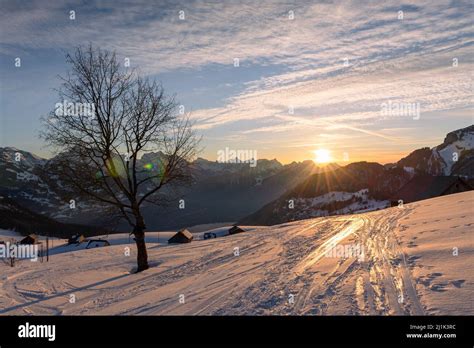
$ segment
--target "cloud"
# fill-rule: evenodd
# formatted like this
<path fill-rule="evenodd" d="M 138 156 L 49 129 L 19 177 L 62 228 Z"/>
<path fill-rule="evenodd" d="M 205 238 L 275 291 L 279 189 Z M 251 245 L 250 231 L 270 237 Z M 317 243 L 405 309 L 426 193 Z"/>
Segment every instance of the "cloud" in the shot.
<path fill-rule="evenodd" d="M 286 1 L 265 1 L 257 4 L 253 1 L 229 1 L 160 1 L 157 5 L 146 1 L 99 1 L 88 3 L 73 1 L 42 2 L 36 1 L 19 4 L 6 1 L 9 6 L 1 15 L 2 31 L 1 36 L 2 48 L 13 46 L 24 48 L 65 48 L 92 41 L 103 47 L 117 48 L 122 54 L 135 58 L 138 64 L 146 70 L 155 72 L 179 68 L 199 68 L 213 63 L 231 65 L 234 58 L 258 64 L 287 64 L 296 70 L 313 66 L 331 67 L 346 57 L 364 62 L 382 55 L 403 55 L 416 43 L 421 47 L 444 37 L 454 41 L 465 33 L 472 34 L 472 28 L 469 16 L 465 13 L 468 2 L 457 2 L 451 7 L 450 2 L 421 2 L 419 6 L 399 5 L 395 1 L 383 6 L 376 2 L 345 1 L 325 2 L 304 1 L 293 3 Z M 397 20 L 397 8 L 405 9 L 406 13 L 403 21 Z M 71 21 L 68 14 L 72 10 L 76 12 L 76 19 Z M 179 19 L 180 11 L 184 11 L 184 20 Z M 289 11 L 294 11 L 294 19 L 290 20 Z"/>
<path fill-rule="evenodd" d="M 243 68 L 255 66 L 276 66 L 285 68 L 260 76 L 250 76 L 238 94 L 216 102 L 217 107 L 194 110 L 191 115 L 202 132 L 243 122 L 247 125 L 240 129 L 243 136 L 251 137 L 256 134 L 293 132 L 296 136 L 310 124 L 320 130 L 335 130 L 342 125 L 347 129 L 397 142 L 398 137 L 367 129 L 373 126 L 390 129 L 389 124 L 399 122 L 380 118 L 381 104 L 386 101 L 420 103 L 422 115 L 431 112 L 472 106 L 472 83 L 474 32 L 472 24 L 472 4 L 468 1 L 418 1 L 414 2 L 384 1 L 296 1 L 230 1 L 162 1 L 153 4 L 147 1 L 47 2 L 17 2 L 4 1 L 5 9 L 0 16 L 0 53 L 5 55 L 28 54 L 37 49 L 71 48 L 91 41 L 101 47 L 116 49 L 121 57 L 129 57 L 133 65 L 150 74 L 188 70 L 198 71 L 204 76 L 219 73 L 220 67 L 232 67 L 235 58 L 239 58 L 241 67 L 235 68 L 235 74 L 240 74 Z M 70 10 L 76 11 L 76 21 L 69 20 Z M 185 20 L 179 20 L 180 11 L 184 11 Z M 404 126 L 409 126 L 415 121 L 407 119 Z M 457 59 L 459 65 L 453 68 L 453 59 Z M 403 11 L 403 20 L 398 19 L 399 11 Z"/>

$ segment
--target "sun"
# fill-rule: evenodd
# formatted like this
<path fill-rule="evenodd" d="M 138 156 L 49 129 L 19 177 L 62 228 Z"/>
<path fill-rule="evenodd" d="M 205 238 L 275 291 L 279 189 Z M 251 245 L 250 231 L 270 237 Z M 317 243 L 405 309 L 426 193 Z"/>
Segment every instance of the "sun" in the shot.
<path fill-rule="evenodd" d="M 314 151 L 315 155 L 315 157 L 314 161 L 317 163 L 326 163 L 330 162 L 332 158 L 331 157 L 330 151 L 326 149 L 318 149 Z"/>

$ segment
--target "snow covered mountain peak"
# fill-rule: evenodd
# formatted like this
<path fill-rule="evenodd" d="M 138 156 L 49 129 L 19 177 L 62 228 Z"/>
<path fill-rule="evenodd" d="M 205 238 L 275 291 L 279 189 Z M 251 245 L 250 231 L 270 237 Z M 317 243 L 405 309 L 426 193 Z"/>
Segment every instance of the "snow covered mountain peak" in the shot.
<path fill-rule="evenodd" d="M 454 175 L 469 178 L 474 178 L 474 125 L 453 131 L 447 134 L 442 144 L 431 148 L 426 147 L 414 151 L 397 163 L 397 166 L 402 168 L 407 167 L 411 167 L 417 172 L 433 175 Z"/>

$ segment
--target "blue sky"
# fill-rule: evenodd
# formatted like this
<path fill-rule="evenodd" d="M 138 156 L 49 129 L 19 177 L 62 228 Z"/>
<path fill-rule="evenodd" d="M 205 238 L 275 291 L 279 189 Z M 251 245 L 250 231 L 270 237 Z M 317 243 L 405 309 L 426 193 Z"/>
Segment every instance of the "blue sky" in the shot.
<path fill-rule="evenodd" d="M 90 43 L 117 52 L 120 59 L 129 58 L 133 67 L 161 81 L 166 89 L 190 112 L 206 148 L 200 156 L 214 160 L 218 150 L 226 148 L 257 150 L 259 158 L 276 158 L 285 163 L 314 157 L 313 151 L 319 148 L 330 149 L 334 160 L 340 161 L 346 152 L 351 160 L 394 161 L 417 147 L 438 145 L 448 131 L 473 124 L 473 66 L 474 48 L 473 5 L 471 1 L 417 1 L 413 2 L 387 1 L 143 1 L 84 1 L 16 2 L 2 0 L 1 4 L 0 25 L 0 146 L 13 146 L 46 156 L 49 151 L 38 138 L 41 117 L 51 111 L 58 100 L 54 89 L 60 84 L 56 76 L 66 74 L 64 53 L 78 45 Z M 388 102 L 403 104 L 420 104 L 420 117 L 381 117 L 381 105 Z M 21 68 L 14 67 L 15 57 L 21 57 Z M 76 20 L 69 19 L 70 11 L 75 11 Z M 234 66 L 234 58 L 239 58 L 239 67 Z M 184 20 L 179 19 L 180 11 L 184 11 Z"/>

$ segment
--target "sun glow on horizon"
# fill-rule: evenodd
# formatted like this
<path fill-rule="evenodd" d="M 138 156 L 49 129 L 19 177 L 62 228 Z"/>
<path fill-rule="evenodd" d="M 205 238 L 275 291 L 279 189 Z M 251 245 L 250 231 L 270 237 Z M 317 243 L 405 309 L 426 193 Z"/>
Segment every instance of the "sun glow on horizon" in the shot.
<path fill-rule="evenodd" d="M 314 151 L 315 155 L 314 162 L 319 163 L 327 163 L 331 161 L 332 159 L 331 155 L 329 150 L 325 149 L 318 149 Z"/>

